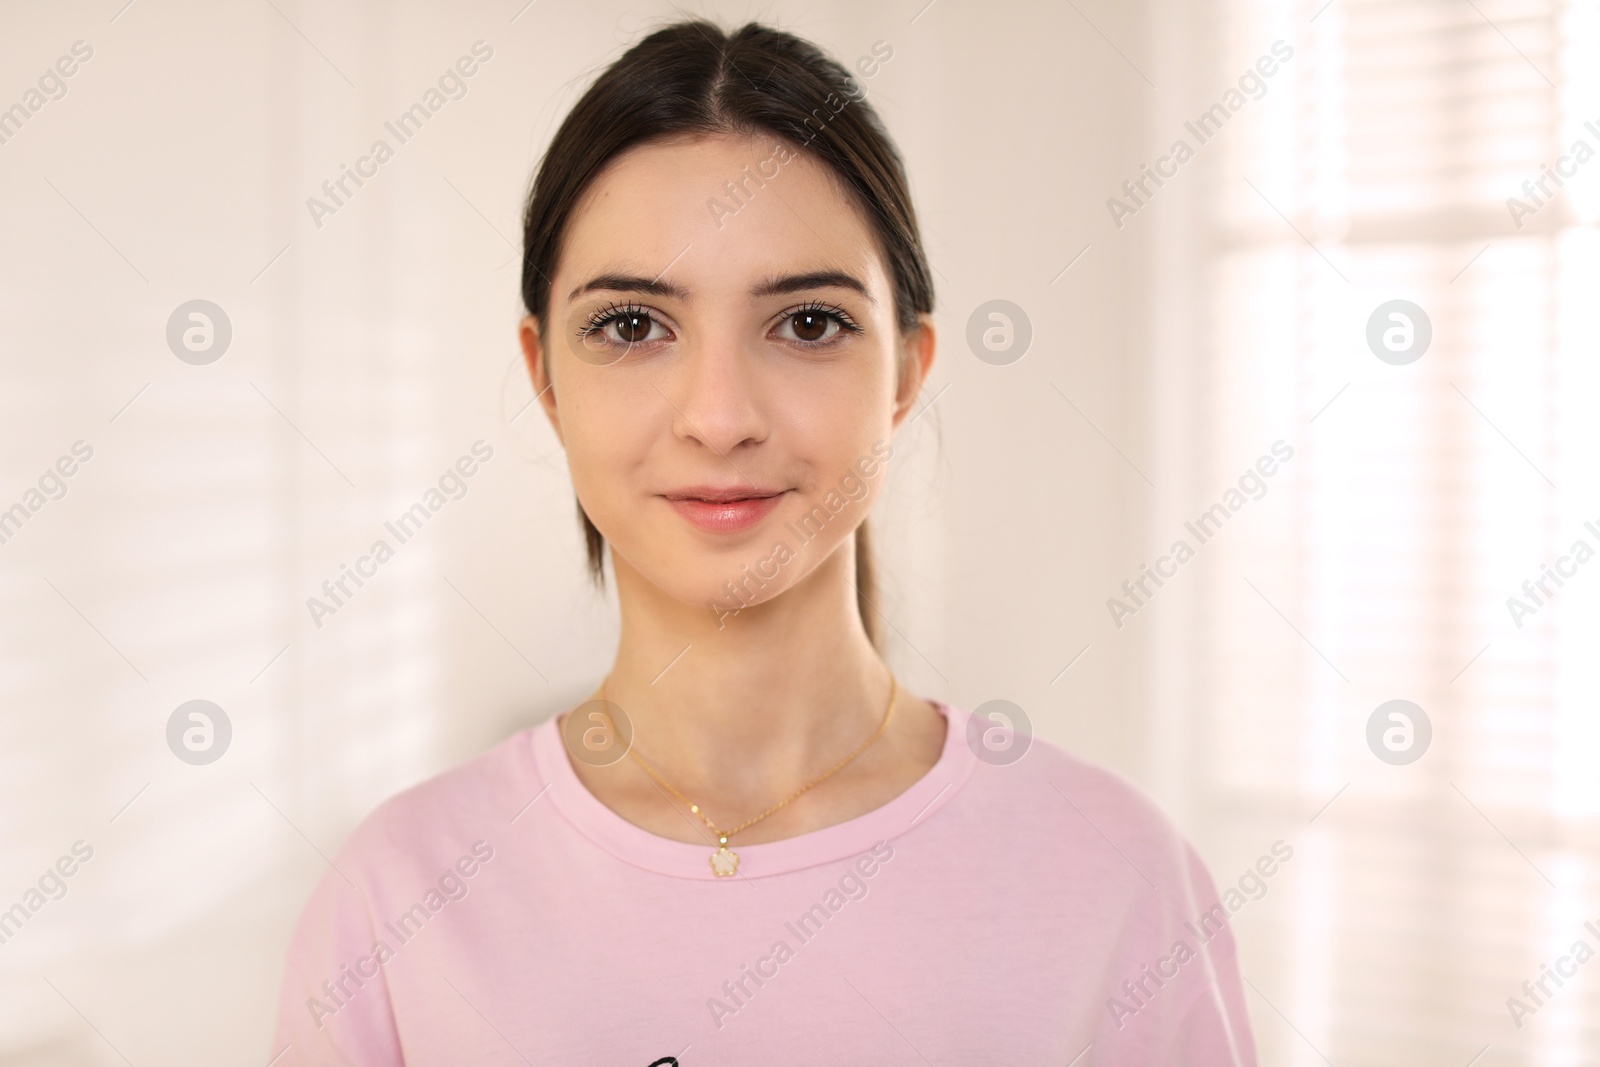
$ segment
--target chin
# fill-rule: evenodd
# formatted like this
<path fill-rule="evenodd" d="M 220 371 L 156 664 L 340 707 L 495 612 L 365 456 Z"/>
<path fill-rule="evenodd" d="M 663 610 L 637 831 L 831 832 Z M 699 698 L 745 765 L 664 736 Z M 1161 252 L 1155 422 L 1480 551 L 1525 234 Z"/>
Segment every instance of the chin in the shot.
<path fill-rule="evenodd" d="M 757 538 L 735 551 L 711 552 L 686 547 L 684 553 L 650 559 L 645 567 L 634 566 L 640 576 L 671 597 L 724 622 L 746 608 L 770 601 L 795 584 L 803 575 L 802 569 L 811 564 L 784 539 L 776 535 Z"/>
<path fill-rule="evenodd" d="M 793 526 L 786 526 L 782 510 L 770 515 L 736 543 L 712 547 L 695 535 L 676 537 L 664 533 L 646 540 L 638 554 L 624 554 L 630 568 L 643 580 L 670 597 L 720 620 L 724 624 L 741 610 L 770 601 L 802 581 L 849 538 L 853 530 L 826 531 L 808 541 L 800 541 Z"/>
<path fill-rule="evenodd" d="M 693 581 L 684 582 L 681 577 L 675 583 L 684 589 L 679 599 L 717 615 L 733 612 L 771 600 L 786 590 L 796 580 L 792 570 L 793 559 L 790 567 L 761 567 L 761 562 L 769 553 L 763 552 L 734 565 L 696 567 Z"/>

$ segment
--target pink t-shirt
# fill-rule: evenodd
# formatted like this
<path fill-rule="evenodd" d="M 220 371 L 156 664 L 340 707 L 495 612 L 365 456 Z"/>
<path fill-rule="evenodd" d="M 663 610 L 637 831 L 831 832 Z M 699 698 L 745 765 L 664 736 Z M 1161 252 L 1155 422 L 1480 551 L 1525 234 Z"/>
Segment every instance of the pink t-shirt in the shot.
<path fill-rule="evenodd" d="M 1023 757 L 1004 766 L 977 758 L 984 740 L 969 743 L 967 711 L 936 703 L 948 726 L 937 765 L 898 798 L 856 819 L 781 841 L 735 847 L 742 861 L 735 877 L 714 877 L 709 847 L 659 838 L 612 813 L 580 783 L 551 719 L 386 802 L 364 820 L 335 857 L 298 922 L 281 996 L 274 1064 L 410 1065 L 599 1064 L 627 1067 L 777 1064 L 1209 1065 L 1256 1065 L 1227 913 L 1200 858 L 1147 797 L 1124 780 L 1035 737 Z"/>

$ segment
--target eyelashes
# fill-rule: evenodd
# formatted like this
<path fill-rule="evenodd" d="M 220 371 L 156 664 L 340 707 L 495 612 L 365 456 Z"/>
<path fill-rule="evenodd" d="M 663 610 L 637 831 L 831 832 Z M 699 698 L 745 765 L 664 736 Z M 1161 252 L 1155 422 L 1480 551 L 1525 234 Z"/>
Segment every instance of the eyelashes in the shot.
<path fill-rule="evenodd" d="M 612 303 L 593 312 L 579 329 L 578 334 L 580 338 L 587 338 L 596 333 L 603 330 L 612 323 L 635 317 L 644 319 L 647 323 L 655 321 L 649 316 L 649 309 L 637 304 L 620 305 Z"/>
<path fill-rule="evenodd" d="M 841 306 L 817 301 L 810 301 L 784 312 L 783 318 L 787 319 L 803 313 L 821 314 L 830 317 L 844 329 L 860 332 L 861 328 Z"/>
<path fill-rule="evenodd" d="M 862 330 L 842 307 L 821 302 L 812 301 L 786 311 L 780 319 L 780 323 L 790 323 L 801 315 L 818 315 L 838 325 L 841 333 L 847 332 L 859 334 Z M 822 341 L 806 342 L 801 339 L 801 343 L 826 343 Z"/>
<path fill-rule="evenodd" d="M 592 312 L 576 332 L 581 344 L 631 348 L 664 339 L 649 336 L 658 328 L 667 329 L 646 306 L 631 302 L 623 304 L 611 303 Z M 849 335 L 863 333 L 862 327 L 841 306 L 819 301 L 809 301 L 784 311 L 777 321 L 776 328 L 790 326 L 802 316 L 816 316 L 825 320 L 825 332 L 830 325 L 835 328 L 815 340 L 798 337 L 783 338 L 787 343 L 807 348 L 821 349 L 837 343 Z M 637 335 L 631 338 L 611 336 L 611 328 L 619 323 L 625 331 Z"/>

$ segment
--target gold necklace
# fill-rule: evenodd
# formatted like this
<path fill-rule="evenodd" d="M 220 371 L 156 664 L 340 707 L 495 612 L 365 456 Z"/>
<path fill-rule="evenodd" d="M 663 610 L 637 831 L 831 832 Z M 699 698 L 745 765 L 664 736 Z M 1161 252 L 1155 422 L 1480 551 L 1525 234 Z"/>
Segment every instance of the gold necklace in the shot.
<path fill-rule="evenodd" d="M 632 758 L 656 781 L 699 817 L 719 840 L 719 847 L 708 859 L 715 877 L 732 877 L 739 867 L 739 855 L 728 847 L 729 838 L 771 815 L 828 778 L 856 758 L 882 735 L 890 722 L 898 693 L 898 681 L 891 671 L 891 692 L 884 716 L 877 730 L 851 753 L 828 770 L 805 784 L 777 804 L 758 815 L 728 830 L 721 830 L 703 813 L 698 805 L 690 801 L 640 757 L 630 744 L 627 751 Z M 606 701 L 606 691 L 609 680 L 608 674 L 602 683 L 600 699 Z"/>

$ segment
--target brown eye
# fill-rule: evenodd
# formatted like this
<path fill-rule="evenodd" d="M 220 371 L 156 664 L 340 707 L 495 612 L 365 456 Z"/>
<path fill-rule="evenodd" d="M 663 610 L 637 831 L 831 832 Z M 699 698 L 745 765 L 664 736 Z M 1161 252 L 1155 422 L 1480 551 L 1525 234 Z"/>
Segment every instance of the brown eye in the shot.
<path fill-rule="evenodd" d="M 843 339 L 842 335 L 846 330 L 858 335 L 861 331 L 840 309 L 808 305 L 785 313 L 776 328 L 777 338 L 805 350 L 821 351 Z"/>
<path fill-rule="evenodd" d="M 819 312 L 806 310 L 798 312 L 791 316 L 791 324 L 796 337 L 803 341 L 817 341 L 822 339 L 826 333 L 830 324 L 830 317 Z"/>
<path fill-rule="evenodd" d="M 630 312 L 621 314 L 613 320 L 620 341 L 631 344 L 643 342 L 649 335 L 652 325 L 652 320 L 648 314 Z"/>

